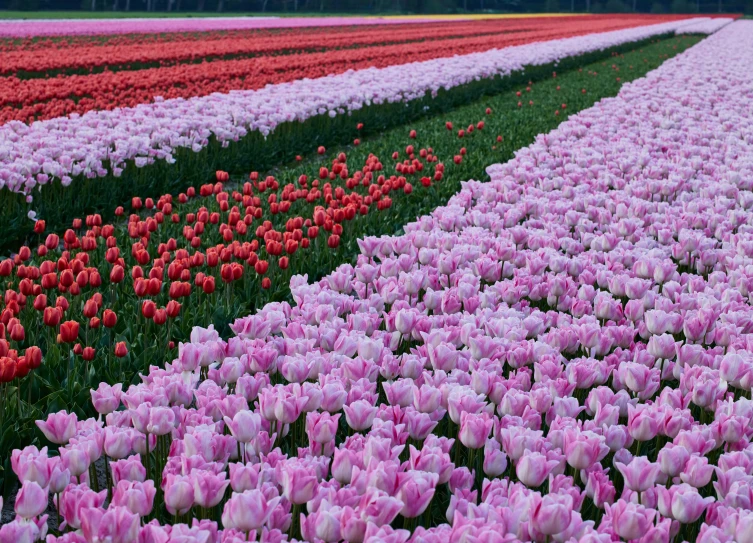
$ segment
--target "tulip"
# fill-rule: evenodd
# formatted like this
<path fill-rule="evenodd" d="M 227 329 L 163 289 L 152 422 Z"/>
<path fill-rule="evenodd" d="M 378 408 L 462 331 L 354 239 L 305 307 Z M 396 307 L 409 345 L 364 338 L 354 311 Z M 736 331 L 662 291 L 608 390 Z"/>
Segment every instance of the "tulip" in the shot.
<path fill-rule="evenodd" d="M 477 449 L 483 447 L 492 428 L 493 424 L 493 420 L 485 413 L 478 415 L 462 412 L 461 417 L 460 431 L 458 436 L 460 441 L 467 447 L 473 449 Z"/>
<path fill-rule="evenodd" d="M 69 485 L 59 497 L 58 508 L 64 520 L 66 525 L 74 529 L 81 528 L 82 512 L 87 511 L 93 508 L 98 508 L 102 506 L 107 497 L 107 490 L 96 493 L 84 485 Z"/>
<path fill-rule="evenodd" d="M 232 435 L 241 443 L 248 443 L 254 439 L 260 430 L 261 420 L 259 414 L 248 411 L 239 411 L 231 420 L 228 416 L 223 418 Z"/>
<path fill-rule="evenodd" d="M 225 480 L 225 472 L 219 476 L 210 472 L 198 470 L 192 474 L 194 490 L 194 503 L 202 507 L 211 508 L 217 505 L 224 497 L 225 491 L 230 482 L 229 480 Z"/>
<path fill-rule="evenodd" d="M 355 431 L 362 431 L 371 427 L 377 411 L 375 407 L 365 400 L 359 400 L 343 407 L 348 425 Z"/>
<path fill-rule="evenodd" d="M 713 497 L 703 498 L 694 487 L 684 486 L 673 493 L 671 504 L 672 517 L 676 520 L 683 524 L 688 524 L 696 522 L 704 512 L 709 504 L 715 501 Z"/>
<path fill-rule="evenodd" d="M 170 514 L 175 515 L 180 515 L 184 514 L 190 510 L 194 503 L 194 488 L 190 477 L 167 475 L 163 484 L 165 491 L 164 496 L 165 506 Z"/>
<path fill-rule="evenodd" d="M 145 482 L 135 482 L 122 480 L 117 483 L 113 492 L 112 503 L 115 506 L 121 506 L 125 507 L 132 513 L 144 517 L 151 513 L 156 490 L 153 481 L 149 480 Z"/>
<path fill-rule="evenodd" d="M 30 481 L 23 481 L 22 486 L 16 497 L 15 504 L 15 511 L 17 515 L 27 520 L 31 519 L 40 515 L 46 510 L 48 502 L 48 489 L 40 487 L 36 482 Z"/>
<path fill-rule="evenodd" d="M 398 474 L 399 487 L 395 497 L 403 503 L 403 507 L 399 513 L 406 518 L 414 518 L 419 516 L 426 510 L 434 495 L 436 486 L 438 482 L 438 475 L 434 473 L 430 473 L 415 471 L 406 472 Z"/>
<path fill-rule="evenodd" d="M 615 466 L 620 471 L 624 478 L 626 486 L 632 490 L 638 492 L 643 492 L 654 486 L 657 477 L 661 469 L 660 464 L 652 463 L 645 457 L 635 457 L 626 465 L 620 462 L 615 462 Z"/>
<path fill-rule="evenodd" d="M 140 523 L 139 515 L 132 513 L 125 507 L 112 507 L 106 511 L 99 509 L 91 508 L 82 512 L 82 518 L 81 529 L 87 541 L 106 541 L 114 543 L 128 543 L 138 539 Z"/>
<path fill-rule="evenodd" d="M 234 492 L 223 508 L 222 519 L 223 526 L 227 529 L 234 529 L 246 533 L 259 529 L 266 524 L 268 519 L 280 501 L 279 496 L 269 499 L 259 490 L 248 490 L 242 493 Z"/>
<path fill-rule="evenodd" d="M 572 498 L 568 495 L 549 494 L 541 498 L 536 497 L 531 514 L 531 523 L 534 529 L 542 534 L 549 536 L 561 533 L 570 525 L 573 506 Z"/>
<path fill-rule="evenodd" d="M 311 471 L 299 465 L 288 462 L 281 468 L 281 478 L 280 483 L 282 487 L 282 494 L 287 500 L 294 504 L 303 504 L 309 502 L 314 496 L 317 486 L 317 477 L 311 473 Z"/>
<path fill-rule="evenodd" d="M 577 470 L 582 470 L 590 468 L 592 464 L 604 458 L 610 450 L 607 446 L 603 437 L 591 432 L 578 432 L 567 428 L 564 433 L 564 450 L 568 464 Z"/>
<path fill-rule="evenodd" d="M 705 456 L 694 454 L 689 457 L 687 462 L 679 475 L 680 479 L 684 482 L 696 488 L 704 488 L 710 481 L 715 469 L 713 465 L 709 465 L 708 460 Z"/>
<path fill-rule="evenodd" d="M 606 506 L 608 512 L 611 517 L 613 529 L 622 538 L 626 540 L 638 539 L 641 535 L 646 533 L 652 524 L 656 514 L 655 510 L 646 508 L 640 505 L 620 500 L 611 506 Z"/>
<path fill-rule="evenodd" d="M 518 478 L 522 483 L 531 488 L 536 488 L 542 485 L 552 471 L 559 463 L 554 460 L 548 460 L 546 456 L 537 452 L 530 452 L 519 459 L 516 466 L 516 474 Z"/>
<path fill-rule="evenodd" d="M 69 414 L 65 411 L 60 411 L 62 412 L 50 414 L 46 421 L 36 421 L 36 424 L 43 433 L 47 439 L 53 443 L 60 445 L 65 445 L 76 433 L 77 416 L 73 413 Z"/>
<path fill-rule="evenodd" d="M 79 332 L 79 323 L 75 321 L 65 321 L 60 326 L 60 338 L 63 343 L 72 343 L 77 341 Z"/>

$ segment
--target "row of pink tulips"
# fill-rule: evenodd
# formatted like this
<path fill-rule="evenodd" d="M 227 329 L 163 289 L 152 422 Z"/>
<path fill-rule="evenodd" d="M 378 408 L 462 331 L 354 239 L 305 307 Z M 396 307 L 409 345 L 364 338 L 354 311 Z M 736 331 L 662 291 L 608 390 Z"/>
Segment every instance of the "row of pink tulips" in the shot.
<path fill-rule="evenodd" d="M 180 32 L 202 32 L 223 30 L 290 28 L 340 26 L 360 26 L 365 25 L 434 22 L 432 18 L 391 18 L 387 19 L 372 17 L 257 17 L 250 17 L 161 18 L 77 19 L 0 20 L 0 36 L 12 38 L 51 36 L 133 34 Z"/>
<path fill-rule="evenodd" d="M 446 206 L 404 228 L 404 236 L 360 239 L 361 257 L 314 284 L 299 276 L 290 282 L 295 304 L 275 303 L 233 324 L 234 337 L 224 342 L 213 329 L 196 328 L 174 362 L 152 369 L 138 386 L 102 385 L 91 394 L 100 419 L 83 421 L 62 411 L 37 424 L 60 454 L 31 447 L 13 452 L 12 467 L 23 483 L 15 503 L 18 519 L 0 529 L 0 541 L 32 541 L 46 535 L 46 499 L 53 493 L 62 535 L 48 535 L 48 542 L 213 541 L 485 542 L 750 541 L 752 536 L 753 430 L 750 285 L 753 125 L 749 104 L 753 79 L 753 48 L 753 22 L 734 23 L 593 108 L 575 116 L 503 165 L 490 167 L 491 183 L 469 182 Z"/>

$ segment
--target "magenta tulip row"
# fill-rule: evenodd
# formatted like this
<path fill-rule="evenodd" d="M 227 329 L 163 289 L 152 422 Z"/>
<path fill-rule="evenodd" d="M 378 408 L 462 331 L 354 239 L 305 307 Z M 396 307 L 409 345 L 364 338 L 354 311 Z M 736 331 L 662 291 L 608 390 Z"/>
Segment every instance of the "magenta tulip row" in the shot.
<path fill-rule="evenodd" d="M 314 285 L 298 275 L 290 282 L 295 304 L 275 303 L 233 324 L 234 336 L 225 343 L 213 329 L 196 328 L 174 362 L 152 369 L 138 386 L 102 385 L 91 394 L 99 419 L 82 421 L 62 411 L 37 424 L 61 456 L 31 447 L 12 453 L 12 468 L 24 483 L 15 503 L 18 519 L 0 529 L 0 541 L 32 541 L 45 535 L 47 496 L 53 493 L 64 533 L 48 542 L 283 542 L 571 542 L 652 541 L 745 542 L 752 540 L 753 420 L 753 312 L 750 305 L 753 276 L 753 94 L 753 22 L 739 20 L 594 107 L 570 118 L 505 164 L 489 167 L 491 183 L 470 182 L 445 206 L 405 227 L 403 236 L 359 239 L 361 253 L 355 266 L 345 265 Z"/>
<path fill-rule="evenodd" d="M 205 17 L 201 18 L 139 18 L 103 19 L 0 20 L 0 37 L 16 38 L 50 36 L 133 34 L 187 32 L 202 32 L 222 30 L 235 30 L 312 27 L 352 26 L 436 22 L 433 18 L 412 18 L 338 17 Z M 455 20 L 464 20 L 461 16 Z"/>
<path fill-rule="evenodd" d="M 175 99 L 108 111 L 92 111 L 80 116 L 63 117 L 26 125 L 19 122 L 10 122 L 0 127 L 0 187 L 25 194 L 31 202 L 34 189 L 58 179 L 67 186 L 78 176 L 93 178 L 120 175 L 127 162 L 133 161 L 138 168 L 160 161 L 173 162 L 175 150 L 183 148 L 199 152 L 207 146 L 213 137 L 227 145 L 244 137 L 253 130 L 267 136 L 280 124 L 306 120 L 319 115 L 338 116 L 375 104 L 405 102 L 480 79 L 507 75 L 526 66 L 547 64 L 564 58 L 676 31 L 696 20 L 686 19 L 673 22 L 512 47 L 504 49 L 376 69 L 357 70 L 333 76 L 268 86 L 254 91 L 237 91 L 188 99 Z"/>

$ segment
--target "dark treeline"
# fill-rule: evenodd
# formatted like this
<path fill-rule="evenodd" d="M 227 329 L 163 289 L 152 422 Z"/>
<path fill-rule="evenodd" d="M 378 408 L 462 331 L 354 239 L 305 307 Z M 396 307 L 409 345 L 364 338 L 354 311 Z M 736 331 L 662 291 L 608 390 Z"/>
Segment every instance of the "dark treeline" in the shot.
<path fill-rule="evenodd" d="M 225 12 L 229 13 L 252 12 L 289 13 L 351 13 L 355 14 L 402 13 L 523 12 L 598 12 L 689 13 L 717 13 L 721 12 L 740 13 L 753 13 L 753 0 L 0 0 L 0 9 L 53 10 L 186 12 Z"/>

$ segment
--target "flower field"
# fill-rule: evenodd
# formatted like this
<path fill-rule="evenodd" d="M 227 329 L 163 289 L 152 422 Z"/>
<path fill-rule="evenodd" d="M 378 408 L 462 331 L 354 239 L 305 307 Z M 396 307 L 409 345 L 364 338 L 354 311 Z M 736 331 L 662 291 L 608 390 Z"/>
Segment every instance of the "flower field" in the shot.
<path fill-rule="evenodd" d="M 0 268 L 0 451 L 3 500 L 0 542 L 442 542 L 752 542 L 753 425 L 750 291 L 753 157 L 753 22 L 724 18 L 584 16 L 463 21 L 422 20 L 312 25 L 301 33 L 259 26 L 175 27 L 166 34 L 119 31 L 7 33 L 3 85 L 74 93 L 95 79 L 103 97 L 120 101 L 119 84 L 141 75 L 143 84 L 121 103 L 85 102 L 82 115 L 23 98 L 12 107 L 38 110 L 0 125 L 0 196 L 8 226 Z"/>

